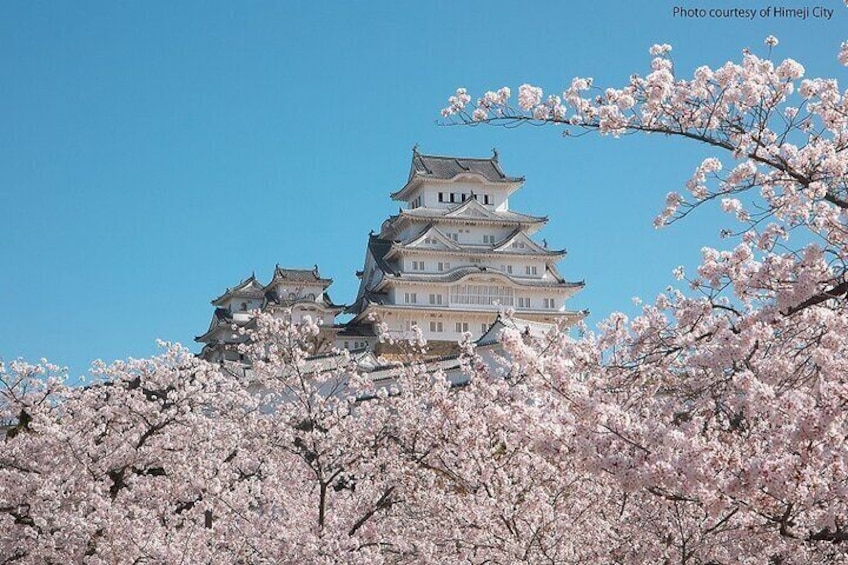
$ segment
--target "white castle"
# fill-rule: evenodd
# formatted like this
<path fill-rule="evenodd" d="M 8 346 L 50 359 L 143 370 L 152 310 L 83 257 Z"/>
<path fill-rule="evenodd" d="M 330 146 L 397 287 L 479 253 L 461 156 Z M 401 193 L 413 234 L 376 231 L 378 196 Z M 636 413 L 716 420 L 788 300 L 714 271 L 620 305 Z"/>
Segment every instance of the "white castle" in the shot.
<path fill-rule="evenodd" d="M 279 312 L 289 310 L 295 323 L 307 315 L 322 322 L 321 343 L 324 348 L 367 349 L 380 353 L 389 347 L 378 338 L 378 324 L 394 338 L 413 336 L 415 326 L 430 344 L 456 344 L 468 332 L 475 341 L 487 336 L 503 310 L 514 310 L 514 316 L 537 329 L 557 324 L 568 326 L 585 317 L 588 312 L 567 310 L 567 299 L 583 288 L 584 282 L 566 282 L 555 266 L 566 254 L 565 250 L 553 250 L 531 238 L 548 220 L 510 210 L 508 198 L 524 184 L 524 177 L 508 177 L 501 168 L 496 150 L 489 159 L 425 155 L 414 149 L 407 183 L 390 197 L 406 205 L 383 223 L 379 234 L 370 233 L 357 297 L 349 307 L 334 304 L 326 292 L 333 280 L 322 278 L 317 269 L 281 269 L 278 265 L 271 281 L 264 286 L 253 275 L 211 302 L 217 307 L 208 331 L 195 339 L 205 345 L 200 355 L 211 361 L 240 361 L 237 345 L 244 338 L 232 328 L 250 324 L 252 310 Z M 335 319 L 342 311 L 353 316 L 347 323 L 335 324 Z"/>

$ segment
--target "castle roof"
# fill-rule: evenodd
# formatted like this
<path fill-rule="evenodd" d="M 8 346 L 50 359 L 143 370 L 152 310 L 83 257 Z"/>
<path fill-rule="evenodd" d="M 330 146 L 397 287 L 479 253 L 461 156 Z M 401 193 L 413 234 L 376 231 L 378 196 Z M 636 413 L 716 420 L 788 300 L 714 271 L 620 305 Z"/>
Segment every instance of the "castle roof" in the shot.
<path fill-rule="evenodd" d="M 496 151 L 491 158 L 481 158 L 427 155 L 421 154 L 414 148 L 408 180 L 405 186 L 399 190 L 391 194 L 391 198 L 402 201 L 415 181 L 419 179 L 428 179 L 451 180 L 463 174 L 475 174 L 491 183 L 520 183 L 524 181 L 524 177 L 511 177 L 506 175 L 500 167 Z"/>
<path fill-rule="evenodd" d="M 220 296 L 211 301 L 214 306 L 222 306 L 228 299 L 235 298 L 258 299 L 278 302 L 270 290 L 278 284 L 288 282 L 296 284 L 318 284 L 325 289 L 333 283 L 332 279 L 321 278 L 317 265 L 312 269 L 287 269 L 276 265 L 271 282 L 264 286 L 253 274 L 233 287 L 228 289 Z M 336 307 L 327 295 L 326 302 L 328 307 Z"/>
<path fill-rule="evenodd" d="M 393 280 L 416 282 L 448 283 L 455 282 L 474 274 L 483 274 L 493 275 L 504 278 L 518 286 L 530 287 L 561 288 L 581 288 L 586 285 L 583 281 L 575 282 L 569 282 L 564 280 L 552 264 L 545 265 L 547 272 L 551 275 L 551 279 L 527 279 L 520 277 L 511 276 L 496 270 L 492 270 L 484 266 L 472 265 L 460 266 L 442 273 L 413 273 L 400 271 L 392 266 L 385 258 L 395 247 L 395 242 L 371 234 L 369 241 L 369 251 L 373 257 L 378 268 L 383 274 L 383 280 L 370 290 L 378 289 L 388 281 Z"/>
<path fill-rule="evenodd" d="M 422 207 L 411 209 L 400 209 L 398 214 L 389 217 L 383 224 L 382 232 L 386 232 L 391 228 L 402 229 L 402 225 L 409 222 L 446 223 L 459 223 L 464 224 L 468 222 L 525 227 L 530 232 L 536 231 L 549 220 L 546 216 L 534 216 L 508 210 L 502 211 L 494 211 L 481 204 L 475 199 L 467 199 L 466 201 L 449 208 L 432 208 Z"/>
<path fill-rule="evenodd" d="M 389 259 L 410 251 L 437 254 L 441 256 L 474 255 L 496 257 L 516 257 L 539 256 L 544 257 L 548 260 L 563 258 L 567 253 L 566 249 L 553 250 L 538 244 L 528 237 L 521 229 L 517 228 L 499 241 L 491 245 L 477 245 L 461 244 L 448 237 L 432 223 L 426 226 L 420 233 L 405 240 L 393 240 L 391 249 L 386 252 L 385 258 Z M 442 245 L 438 247 L 431 247 L 420 244 L 426 238 L 434 239 Z M 514 241 L 523 244 L 520 251 L 513 251 L 511 245 Z"/>
<path fill-rule="evenodd" d="M 317 264 L 311 269 L 292 269 L 282 268 L 277 264 L 271 281 L 266 288 L 280 282 L 309 283 L 317 283 L 326 287 L 333 283 L 332 279 L 321 278 Z"/>
<path fill-rule="evenodd" d="M 509 275 L 497 270 L 493 270 L 483 266 L 462 266 L 443 273 L 411 273 L 407 272 L 391 274 L 387 273 L 381 284 L 375 286 L 376 291 L 392 281 L 399 281 L 429 283 L 449 283 L 458 282 L 470 276 L 483 274 L 496 277 L 520 287 L 533 288 L 558 288 L 579 289 L 585 286 L 584 281 L 570 282 L 559 278 L 551 268 L 547 270 L 553 275 L 553 279 L 523 278 Z"/>
<path fill-rule="evenodd" d="M 480 175 L 492 182 L 522 182 L 524 177 L 508 177 L 501 168 L 496 155 L 488 158 L 457 157 L 453 156 L 426 155 L 414 150 L 409 180 L 417 176 L 424 176 L 449 180 L 461 174 L 472 172 Z"/>
<path fill-rule="evenodd" d="M 541 339 L 547 336 L 557 325 L 554 324 L 519 318 L 499 313 L 497 318 L 490 328 L 474 343 L 479 346 L 497 344 L 500 340 L 500 334 L 505 329 L 511 329 L 519 331 L 524 335 L 536 339 Z"/>
<path fill-rule="evenodd" d="M 232 288 L 227 288 L 223 294 L 210 302 L 214 305 L 219 305 L 229 298 L 256 298 L 260 299 L 264 297 L 264 286 L 256 279 L 255 275 L 251 275 L 250 277 L 242 281 Z"/>
<path fill-rule="evenodd" d="M 346 314 L 360 314 L 370 304 L 377 304 L 381 305 L 390 303 L 390 301 L 387 293 L 380 292 L 376 292 L 372 290 L 365 290 L 351 305 L 347 306 L 344 312 Z"/>

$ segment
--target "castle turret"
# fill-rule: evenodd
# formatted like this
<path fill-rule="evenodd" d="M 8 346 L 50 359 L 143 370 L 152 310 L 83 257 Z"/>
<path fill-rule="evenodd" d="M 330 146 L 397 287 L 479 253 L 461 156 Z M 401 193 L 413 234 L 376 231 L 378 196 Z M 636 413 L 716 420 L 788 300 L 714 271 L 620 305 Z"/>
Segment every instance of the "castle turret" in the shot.
<path fill-rule="evenodd" d="M 307 315 L 321 326 L 318 342 L 319 350 L 332 347 L 338 328 L 334 324 L 335 318 L 345 307 L 334 304 L 326 291 L 333 280 L 321 277 L 317 265 L 312 269 L 286 269 L 277 265 L 271 280 L 267 285 L 262 284 L 252 275 L 210 302 L 216 307 L 209 327 L 203 335 L 196 337 L 195 341 L 205 344 L 199 356 L 212 362 L 229 361 L 245 361 L 238 351 L 238 345 L 246 340 L 246 336 L 240 334 L 238 328 L 250 328 L 256 310 L 279 316 L 288 315 L 294 323 L 300 323 Z"/>

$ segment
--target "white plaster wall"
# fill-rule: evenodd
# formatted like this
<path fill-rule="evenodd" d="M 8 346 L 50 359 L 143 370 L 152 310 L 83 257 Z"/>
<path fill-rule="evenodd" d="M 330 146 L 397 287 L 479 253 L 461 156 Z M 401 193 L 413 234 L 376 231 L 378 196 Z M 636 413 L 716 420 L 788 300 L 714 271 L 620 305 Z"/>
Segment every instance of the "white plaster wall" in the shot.
<path fill-rule="evenodd" d="M 491 305 L 485 305 L 451 304 L 450 295 L 450 290 L 453 286 L 465 284 L 500 286 L 511 286 L 498 279 L 490 281 L 480 280 L 468 280 L 459 282 L 449 286 L 433 284 L 405 284 L 401 282 L 395 284 L 389 292 L 389 300 L 394 304 L 418 308 L 424 311 L 435 307 L 448 308 L 454 307 L 469 310 L 476 310 L 498 312 L 502 307 L 513 308 L 517 311 L 525 310 L 542 311 L 561 311 L 566 309 L 567 297 L 572 293 L 571 289 L 559 287 L 526 289 L 519 287 L 513 287 L 513 304 Z M 431 305 L 429 300 L 430 294 L 437 295 L 442 295 L 442 304 Z M 416 304 L 408 304 L 405 300 L 407 293 L 416 293 Z M 519 305 L 518 297 L 530 299 L 530 307 Z M 544 308 L 544 298 L 553 299 L 554 303 L 553 308 Z"/>
<path fill-rule="evenodd" d="M 413 202 L 420 194 L 422 198 L 421 205 L 434 208 L 446 208 L 455 206 L 462 201 L 462 193 L 469 199 L 472 192 L 477 195 L 480 203 L 492 208 L 500 210 L 508 210 L 508 200 L 509 188 L 502 186 L 486 184 L 465 180 L 447 183 L 431 182 L 424 181 L 420 187 L 409 195 L 407 202 Z M 486 205 L 484 195 L 490 195 L 490 204 Z M 438 197 L 439 192 L 443 193 L 444 202 L 439 202 Z M 455 201 L 450 203 L 450 193 L 455 193 Z"/>

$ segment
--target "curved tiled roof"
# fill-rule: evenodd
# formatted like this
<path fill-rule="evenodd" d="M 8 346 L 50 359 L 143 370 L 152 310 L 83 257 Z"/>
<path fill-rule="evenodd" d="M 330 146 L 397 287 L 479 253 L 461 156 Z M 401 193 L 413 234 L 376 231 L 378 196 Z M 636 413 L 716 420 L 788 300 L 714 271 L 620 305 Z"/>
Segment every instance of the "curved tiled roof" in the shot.
<path fill-rule="evenodd" d="M 396 274 L 399 272 L 391 266 L 384 258 L 393 245 L 391 240 L 381 238 L 375 235 L 370 235 L 368 244 L 369 249 L 377 265 L 384 273 Z"/>
<path fill-rule="evenodd" d="M 232 288 L 227 288 L 225 292 L 220 296 L 210 302 L 214 305 L 228 298 L 232 297 L 241 298 L 258 298 L 260 299 L 264 297 L 264 287 L 256 278 L 254 274 L 249 277 Z"/>
<path fill-rule="evenodd" d="M 390 217 L 389 220 L 393 222 L 396 219 L 404 216 L 415 219 L 430 220 L 449 220 L 495 222 L 544 223 L 548 221 L 548 218 L 544 216 L 536 216 L 510 211 L 492 211 L 492 216 L 488 217 L 449 216 L 448 214 L 455 211 L 457 207 L 453 208 L 444 208 L 442 209 L 421 207 L 412 209 L 401 209 L 398 214 Z"/>
<path fill-rule="evenodd" d="M 476 158 L 430 155 L 425 155 L 414 151 L 409 177 L 409 181 L 418 176 L 449 180 L 461 174 L 468 173 L 478 174 L 492 182 L 522 182 L 524 177 L 509 177 L 504 173 L 499 164 L 496 155 L 489 158 Z"/>
<path fill-rule="evenodd" d="M 549 264 L 547 269 L 555 279 L 551 281 L 536 279 L 524 279 L 508 275 L 496 270 L 491 270 L 483 266 L 460 266 L 446 272 L 429 274 L 402 272 L 391 266 L 384 256 L 397 244 L 390 240 L 371 235 L 369 239 L 369 249 L 373 256 L 378 267 L 387 279 L 403 280 L 418 282 L 433 282 L 440 283 L 455 282 L 469 275 L 484 273 L 503 277 L 520 286 L 533 287 L 580 287 L 585 286 L 584 282 L 568 282 L 562 279 L 556 271 Z"/>
<path fill-rule="evenodd" d="M 563 249 L 559 250 L 551 250 L 545 249 L 543 253 L 523 251 L 498 251 L 490 246 L 464 247 L 455 250 L 451 249 L 419 247 L 412 247 L 401 244 L 395 243 L 392 248 L 404 252 L 409 251 L 422 252 L 448 256 L 479 255 L 494 257 L 510 258 L 521 257 L 529 257 L 546 258 L 549 260 L 555 258 L 561 258 L 567 255 L 567 250 Z"/>
<path fill-rule="evenodd" d="M 291 269 L 283 268 L 278 265 L 276 265 L 272 279 L 268 286 L 280 280 L 299 282 L 312 282 L 325 283 L 328 285 L 332 283 L 332 279 L 321 278 L 317 264 L 311 269 Z"/>
<path fill-rule="evenodd" d="M 500 167 L 496 151 L 491 158 L 478 158 L 431 155 L 423 155 L 413 148 L 413 155 L 407 183 L 399 190 L 391 194 L 392 199 L 401 199 L 403 193 L 409 188 L 416 179 L 427 179 L 450 180 L 462 174 L 474 174 L 483 177 L 486 181 L 494 183 L 520 183 L 524 181 L 524 177 L 511 177 L 506 175 Z"/>
<path fill-rule="evenodd" d="M 410 250 L 455 255 L 489 255 L 498 257 L 513 256 L 527 256 L 532 255 L 550 257 L 563 257 L 568 253 L 565 249 L 555 250 L 540 246 L 528 238 L 532 246 L 520 251 L 511 251 L 507 244 L 522 232 L 518 227 L 500 241 L 490 245 L 472 245 L 466 244 L 462 245 L 449 238 L 432 223 L 426 226 L 420 233 L 403 241 L 392 241 L 391 250 L 399 250 L 403 251 Z M 433 233 L 449 247 L 447 248 L 434 248 L 414 246 L 417 242 Z"/>
<path fill-rule="evenodd" d="M 383 304 L 388 302 L 388 298 L 387 294 L 367 291 L 362 295 L 356 301 L 345 309 L 345 314 L 353 314 L 355 315 L 361 313 L 368 304 Z"/>
<path fill-rule="evenodd" d="M 574 282 L 569 282 L 559 278 L 552 272 L 556 278 L 554 280 L 526 279 L 512 276 L 496 270 L 491 270 L 483 266 L 461 266 L 446 272 L 429 274 L 417 273 L 405 273 L 387 274 L 388 279 L 416 282 L 448 283 L 459 281 L 469 276 L 483 274 L 501 277 L 519 286 L 552 288 L 554 287 L 577 288 L 585 286 L 584 281 Z"/>

